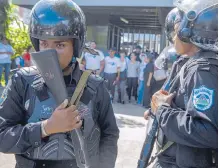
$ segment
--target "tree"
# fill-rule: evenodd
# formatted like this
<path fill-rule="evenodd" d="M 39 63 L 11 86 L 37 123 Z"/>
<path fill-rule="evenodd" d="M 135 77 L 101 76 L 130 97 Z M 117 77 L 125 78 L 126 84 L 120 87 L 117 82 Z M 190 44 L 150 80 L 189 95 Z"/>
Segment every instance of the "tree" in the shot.
<path fill-rule="evenodd" d="M 20 20 L 17 14 L 18 8 L 17 6 L 11 4 L 7 6 L 6 10 L 7 16 L 5 22 L 5 34 L 10 43 L 13 48 L 15 52 L 15 53 L 12 57 L 12 59 L 18 56 L 22 55 L 22 54 L 27 47 L 31 45 L 31 43 L 28 34 L 28 29 L 27 25 L 24 24 L 23 21 Z"/>
<path fill-rule="evenodd" d="M 6 10 L 9 6 L 8 0 L 0 0 L 0 5 L 1 3 L 0 8 L 0 34 L 1 38 L 0 36 L 1 39 L 3 34 L 4 34 L 5 28 L 6 14 Z"/>

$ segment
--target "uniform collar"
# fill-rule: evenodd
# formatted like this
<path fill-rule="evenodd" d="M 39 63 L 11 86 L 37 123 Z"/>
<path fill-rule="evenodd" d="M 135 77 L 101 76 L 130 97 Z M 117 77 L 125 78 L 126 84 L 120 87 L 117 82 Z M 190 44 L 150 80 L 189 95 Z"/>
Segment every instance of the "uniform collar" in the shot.
<path fill-rule="evenodd" d="M 196 59 L 208 57 L 209 59 L 209 57 L 216 58 L 217 58 L 217 54 L 212 51 L 209 51 L 202 50 L 198 51 L 195 55 L 190 58 L 195 59 Z"/>

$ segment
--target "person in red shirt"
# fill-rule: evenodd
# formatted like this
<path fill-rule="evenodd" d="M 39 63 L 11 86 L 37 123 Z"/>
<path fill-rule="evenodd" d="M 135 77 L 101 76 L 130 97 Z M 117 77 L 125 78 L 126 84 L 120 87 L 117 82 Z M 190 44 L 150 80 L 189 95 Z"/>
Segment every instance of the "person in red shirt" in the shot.
<path fill-rule="evenodd" d="M 28 49 L 27 47 L 25 54 L 24 52 L 23 58 L 25 62 L 25 67 L 29 67 L 31 64 L 30 55 L 30 51 L 32 47 L 33 46 L 28 46 Z"/>

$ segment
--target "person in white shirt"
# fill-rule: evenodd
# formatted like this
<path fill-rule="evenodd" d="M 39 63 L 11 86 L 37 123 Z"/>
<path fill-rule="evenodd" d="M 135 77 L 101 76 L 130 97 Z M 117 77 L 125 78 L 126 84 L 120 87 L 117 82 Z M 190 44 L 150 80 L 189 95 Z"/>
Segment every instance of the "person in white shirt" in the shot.
<path fill-rule="evenodd" d="M 103 53 L 99 50 L 96 49 L 96 42 L 94 41 L 93 40 L 90 44 L 90 48 L 94 50 L 99 53 L 99 55 L 95 55 L 87 52 L 84 53 L 83 58 L 83 64 L 85 65 L 85 69 L 88 70 L 92 70 L 95 74 L 100 75 L 104 68 L 104 57 Z"/>
<path fill-rule="evenodd" d="M 115 91 L 115 87 L 116 83 L 118 83 L 120 76 L 120 67 L 121 67 L 119 58 L 115 57 L 116 48 L 115 50 L 115 48 L 111 48 L 109 51 L 109 56 L 106 57 L 105 60 L 104 77 L 107 81 L 107 87 L 110 92 L 112 100 L 113 101 Z"/>
<path fill-rule="evenodd" d="M 121 66 L 120 71 L 120 78 L 118 84 L 118 103 L 126 104 L 125 103 L 125 99 L 124 101 L 126 87 L 127 71 L 128 64 L 130 60 L 126 57 L 126 52 L 124 51 L 120 51 L 120 62 Z"/>

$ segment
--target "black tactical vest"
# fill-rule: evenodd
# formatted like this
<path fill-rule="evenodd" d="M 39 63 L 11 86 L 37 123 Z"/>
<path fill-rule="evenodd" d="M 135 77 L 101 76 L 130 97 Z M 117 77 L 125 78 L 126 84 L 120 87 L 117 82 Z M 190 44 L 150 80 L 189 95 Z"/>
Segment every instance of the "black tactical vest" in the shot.
<path fill-rule="evenodd" d="M 57 106 L 54 99 L 52 95 L 49 91 L 43 79 L 40 75 L 38 71 L 34 66 L 29 68 L 25 68 L 21 70 L 23 79 L 24 79 L 26 84 L 25 88 L 25 93 L 23 99 L 23 105 L 26 110 L 26 123 L 35 123 L 49 118 Z M 86 147 L 90 157 L 90 168 L 98 168 L 99 158 L 100 129 L 97 123 L 98 112 L 95 100 L 98 86 L 103 80 L 92 75 L 88 79 L 86 87 L 80 100 L 78 110 L 81 117 L 84 120 L 83 125 L 82 134 Z M 76 159 L 78 168 L 84 167 L 84 160 L 80 146 L 79 140 L 76 135 L 75 131 L 66 133 L 56 134 L 49 137 L 43 139 L 42 145 L 37 148 L 33 149 L 29 151 L 25 154 L 23 156 L 32 160 L 72 160 Z M 75 87 L 71 87 L 66 89 L 70 93 L 69 96 L 73 94 Z"/>

